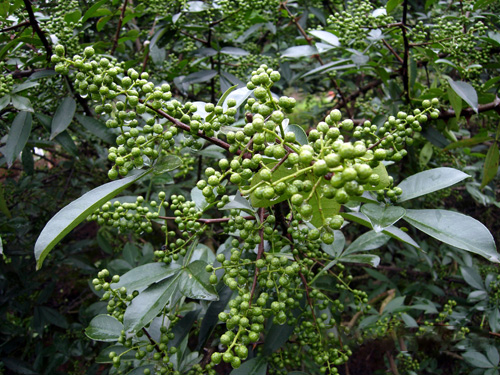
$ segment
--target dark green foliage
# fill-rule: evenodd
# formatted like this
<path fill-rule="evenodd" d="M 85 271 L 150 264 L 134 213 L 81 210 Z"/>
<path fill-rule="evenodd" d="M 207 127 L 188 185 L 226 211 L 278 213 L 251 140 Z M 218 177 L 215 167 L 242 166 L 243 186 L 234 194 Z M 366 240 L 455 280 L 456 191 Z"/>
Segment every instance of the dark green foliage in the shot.
<path fill-rule="evenodd" d="M 1 167 L 0 171 L 1 315 L 0 371 L 9 374 L 355 374 L 498 374 L 499 298 L 498 212 L 499 70 L 499 5 L 487 0 L 454 2 L 368 1 L 188 0 L 31 2 L 18 0 L 0 2 L 0 65 Z"/>

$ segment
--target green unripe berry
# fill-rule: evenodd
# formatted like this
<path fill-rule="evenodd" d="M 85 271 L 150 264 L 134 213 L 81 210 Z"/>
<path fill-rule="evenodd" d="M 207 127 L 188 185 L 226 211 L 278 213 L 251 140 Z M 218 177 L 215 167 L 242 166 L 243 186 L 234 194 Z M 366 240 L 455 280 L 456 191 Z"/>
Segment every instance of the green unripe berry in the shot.
<path fill-rule="evenodd" d="M 88 58 L 93 56 L 95 54 L 95 50 L 92 47 L 88 46 L 90 47 L 86 47 L 84 51 L 84 56 Z"/>
<path fill-rule="evenodd" d="M 313 171 L 316 176 L 321 177 L 327 174 L 328 172 L 328 167 L 326 162 L 324 161 L 326 160 L 318 160 L 313 166 Z"/>
<path fill-rule="evenodd" d="M 63 46 L 59 44 L 55 46 L 54 50 L 57 56 L 61 57 L 64 56 L 65 52 L 65 50 L 64 46 Z"/>
<path fill-rule="evenodd" d="M 335 109 L 331 111 L 329 116 L 333 121 L 337 122 L 341 120 L 342 116 L 342 115 L 340 111 L 341 110 Z"/>
<path fill-rule="evenodd" d="M 307 150 L 304 150 L 300 152 L 299 156 L 299 160 L 301 164 L 308 165 L 310 164 L 313 158 L 313 156 L 312 152 Z"/>

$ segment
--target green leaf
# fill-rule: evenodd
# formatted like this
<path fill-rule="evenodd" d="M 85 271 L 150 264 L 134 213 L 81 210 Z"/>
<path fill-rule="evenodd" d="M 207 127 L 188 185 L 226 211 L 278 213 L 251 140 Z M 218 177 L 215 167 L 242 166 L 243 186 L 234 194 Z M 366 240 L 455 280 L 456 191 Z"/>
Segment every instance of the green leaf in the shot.
<path fill-rule="evenodd" d="M 66 130 L 73 118 L 76 108 L 76 103 L 74 99 L 70 97 L 66 97 L 58 107 L 56 111 L 52 120 L 50 141 L 56 137 L 56 136 Z"/>
<path fill-rule="evenodd" d="M 96 188 L 85 194 L 62 209 L 47 223 L 38 238 L 35 245 L 35 257 L 37 261 L 37 269 L 41 268 L 43 261 L 53 247 L 60 242 L 62 238 L 104 203 L 150 172 L 149 170 L 134 174 L 125 178 L 105 184 Z"/>
<path fill-rule="evenodd" d="M 399 228 L 394 226 L 392 226 L 382 230 L 382 233 L 386 234 L 391 237 L 408 244 L 418 249 L 421 249 L 419 245 L 406 233 Z M 347 213 L 340 213 L 346 219 L 358 223 L 367 227 L 373 229 L 371 223 L 367 217 L 363 213 L 359 212 L 351 212 Z"/>
<path fill-rule="evenodd" d="M 462 101 L 461 96 L 460 98 L 450 86 L 447 90 L 448 94 L 448 98 L 452 107 L 455 112 L 455 115 L 457 119 L 459 118 L 461 113 L 462 107 Z"/>
<path fill-rule="evenodd" d="M 374 169 L 373 167 L 372 173 L 376 174 L 380 177 L 380 181 L 378 185 L 374 187 L 370 185 L 364 185 L 364 189 L 372 191 L 373 190 L 379 190 L 389 186 L 391 183 L 389 176 L 385 167 L 383 163 L 379 163 Z"/>
<path fill-rule="evenodd" d="M 418 229 L 431 236 L 443 242 L 456 247 L 482 256 L 493 262 L 500 262 L 499 255 L 496 250 L 494 239 L 488 229 L 481 223 L 471 217 L 455 212 L 437 209 L 418 210 L 408 209 L 407 210 L 404 220 Z"/>
<path fill-rule="evenodd" d="M 262 356 L 258 356 L 260 357 L 255 357 L 246 361 L 238 368 L 231 371 L 230 375 L 266 375 L 267 371 L 267 360 Z"/>
<path fill-rule="evenodd" d="M 498 143 L 494 142 L 489 148 L 486 155 L 483 172 L 483 175 L 481 183 L 481 189 L 485 187 L 488 183 L 494 179 L 497 173 L 499 165 L 499 152 Z"/>
<path fill-rule="evenodd" d="M 28 112 L 23 111 L 18 113 L 13 122 L 7 140 L 6 145 L 2 149 L 2 153 L 6 159 L 8 168 L 10 168 L 16 159 L 24 148 L 28 140 L 29 136 L 31 132 L 32 124 L 32 115 Z"/>
<path fill-rule="evenodd" d="M 0 98 L 0 111 L 2 110 L 9 105 L 11 100 L 11 96 L 10 95 L 6 95 Z"/>
<path fill-rule="evenodd" d="M 221 312 L 225 310 L 227 304 L 231 298 L 233 291 L 229 287 L 222 283 L 220 283 L 217 290 L 217 294 L 219 295 L 219 300 L 211 302 L 202 320 L 200 329 L 198 345 L 197 350 L 199 350 L 204 346 L 205 342 L 209 337 L 218 323 L 219 322 L 218 315 Z"/>
<path fill-rule="evenodd" d="M 31 102 L 28 98 L 18 95 L 12 95 L 11 97 L 12 105 L 17 109 L 21 111 L 34 112 Z"/>
<path fill-rule="evenodd" d="M 286 127 L 285 132 L 293 132 L 295 135 L 296 140 L 300 145 L 304 145 L 309 143 L 308 142 L 307 136 L 303 128 L 298 125 L 292 124 L 291 124 Z"/>
<path fill-rule="evenodd" d="M 362 263 L 369 264 L 374 267 L 378 267 L 380 263 L 380 257 L 376 255 L 368 254 L 354 254 L 356 255 L 352 255 L 342 256 L 339 260 L 339 262 L 346 263 Z"/>
<path fill-rule="evenodd" d="M 209 146 L 197 152 L 196 155 L 201 156 L 212 158 L 219 160 L 225 158 L 225 156 L 223 152 L 225 150 L 220 147 L 216 145 L 209 145 Z"/>
<path fill-rule="evenodd" d="M 428 142 L 422 147 L 422 148 L 419 155 L 419 162 L 422 167 L 427 165 L 431 158 L 433 154 L 433 147 L 432 143 Z"/>
<path fill-rule="evenodd" d="M 210 5 L 201 1 L 188 1 L 186 5 L 187 5 L 185 9 L 182 11 L 191 12 L 189 13 L 201 12 L 210 9 Z"/>
<path fill-rule="evenodd" d="M 471 267 L 467 267 L 463 266 L 460 269 L 462 275 L 465 281 L 471 286 L 479 290 L 485 290 L 485 287 L 482 279 L 480 275 L 477 270 Z"/>
<path fill-rule="evenodd" d="M 123 329 L 123 324 L 119 322 L 116 318 L 105 314 L 94 317 L 85 331 L 85 333 L 90 339 L 98 341 L 111 342 L 117 341 L 120 336 Z"/>
<path fill-rule="evenodd" d="M 234 47 L 223 47 L 220 51 L 220 53 L 228 55 L 237 56 L 244 56 L 249 55 L 249 52 L 243 49 Z"/>
<path fill-rule="evenodd" d="M 294 331 L 294 327 L 287 324 L 280 325 L 275 323 L 272 323 L 271 327 L 268 331 L 265 342 L 263 348 L 263 353 L 271 353 L 278 349 L 282 347 Z"/>
<path fill-rule="evenodd" d="M 190 85 L 192 84 L 206 82 L 210 80 L 217 75 L 217 71 L 213 70 L 203 70 L 190 74 L 182 79 L 182 84 L 185 85 Z"/>
<path fill-rule="evenodd" d="M 64 21 L 67 23 L 74 23 L 78 21 L 81 17 L 81 11 L 78 9 L 75 10 L 71 12 L 69 12 L 64 15 Z"/>
<path fill-rule="evenodd" d="M 110 0 L 100 0 L 91 6 L 85 13 L 82 19 L 82 23 L 85 23 L 86 20 L 90 18 L 94 16 L 94 15 L 100 7 L 104 4 Z"/>
<path fill-rule="evenodd" d="M 140 293 L 137 297 L 133 299 L 131 303 L 125 311 L 123 323 L 126 331 L 132 333 L 140 330 L 157 316 L 169 302 L 173 306 L 180 297 L 179 282 L 183 272 L 177 272 L 173 276 L 151 285 Z"/>
<path fill-rule="evenodd" d="M 55 137 L 55 141 L 59 143 L 62 147 L 72 155 L 76 157 L 79 157 L 79 152 L 73 140 L 66 130 Z M 36 113 L 35 115 L 45 129 L 50 133 L 50 127 L 52 121 L 50 117 L 41 113 Z"/>
<path fill-rule="evenodd" d="M 224 106 L 224 109 L 227 101 L 227 100 L 231 99 L 235 99 L 236 100 L 236 104 L 235 108 L 239 108 L 253 92 L 253 90 L 249 90 L 249 89 L 245 87 L 241 87 L 241 88 L 236 89 L 229 94 L 224 102 L 223 108 Z"/>
<path fill-rule="evenodd" d="M 23 82 L 23 83 L 15 85 L 10 92 L 12 94 L 16 93 L 21 92 L 29 88 L 39 85 L 39 82 L 27 81 Z"/>
<path fill-rule="evenodd" d="M 159 175 L 176 169 L 183 165 L 182 159 L 176 155 L 172 155 L 166 154 L 168 155 L 161 155 L 153 167 L 153 175 Z"/>
<path fill-rule="evenodd" d="M 173 263 L 169 265 L 162 263 L 155 262 L 142 265 L 134 268 L 121 276 L 119 282 L 113 285 L 113 289 L 118 289 L 124 286 L 130 292 L 136 290 L 140 291 L 152 284 L 160 281 L 166 278 L 170 277 L 180 269 L 180 265 Z"/>
<path fill-rule="evenodd" d="M 307 45 L 304 45 L 300 46 L 295 46 L 288 48 L 285 50 L 281 52 L 281 57 L 286 57 L 295 58 L 309 56 L 314 55 L 318 53 L 317 49 L 313 46 Z"/>
<path fill-rule="evenodd" d="M 455 93 L 462 98 L 465 102 L 469 104 L 476 113 L 478 113 L 478 97 L 476 91 L 472 85 L 466 82 L 458 81 L 454 81 L 448 77 L 448 82 Z"/>
<path fill-rule="evenodd" d="M 323 215 L 325 218 L 332 217 L 340 211 L 341 205 L 333 199 L 329 199 L 324 197 L 317 193 L 315 193 L 309 201 L 309 203 L 313 209 L 313 215 L 311 221 L 309 222 L 317 228 L 321 228 L 324 224 L 323 219 Z M 329 183 L 328 181 L 324 180 L 320 183 L 319 188 L 321 189 L 322 186 Z"/>
<path fill-rule="evenodd" d="M 462 356 L 465 360 L 467 362 L 473 366 L 479 368 L 492 368 L 496 366 L 496 364 L 493 364 L 489 361 L 488 360 L 485 355 L 474 350 L 470 350 L 462 354 Z"/>
<path fill-rule="evenodd" d="M 395 206 L 381 206 L 377 204 L 370 203 L 364 204 L 361 208 L 361 212 L 365 214 L 369 218 L 375 232 L 380 232 L 384 229 L 393 225 L 394 224 L 405 215 L 405 209 L 401 207 Z"/>
<path fill-rule="evenodd" d="M 407 327 L 412 328 L 418 328 L 419 326 L 415 319 L 408 314 L 406 313 L 402 313 L 401 317 Z"/>
<path fill-rule="evenodd" d="M 201 260 L 196 260 L 183 269 L 182 273 L 182 277 L 179 281 L 179 287 L 182 294 L 187 297 L 192 299 L 209 300 L 211 301 L 219 299 L 217 293 L 213 285 L 209 281 L 210 274 L 205 270 L 207 263 Z"/>
<path fill-rule="evenodd" d="M 493 308 L 493 310 L 489 313 L 488 317 L 488 321 L 491 331 L 497 333 L 500 331 L 500 312 L 498 308 Z M 487 351 L 488 359 L 493 363 L 499 364 L 499 360 L 495 358 L 491 358 Z"/>
<path fill-rule="evenodd" d="M 340 46 L 339 38 L 335 35 L 329 32 L 321 30 L 313 30 L 308 33 L 320 39 L 333 46 Z"/>
<path fill-rule="evenodd" d="M 330 71 L 329 67 L 330 69 L 332 66 L 334 71 L 336 66 L 341 65 L 346 62 L 351 61 L 350 59 L 341 59 L 322 65 L 321 65 L 311 70 L 309 70 L 300 77 L 303 78 L 307 76 L 317 74 L 317 73 L 321 74 Z"/>
<path fill-rule="evenodd" d="M 388 14 L 392 12 L 396 7 L 402 3 L 403 3 L 403 0 L 389 0 L 386 5 L 386 10 Z"/>
<path fill-rule="evenodd" d="M 116 145 L 116 136 L 110 132 L 110 130 L 100 121 L 94 118 L 87 116 L 76 114 L 76 118 L 81 125 L 88 131 L 102 140 L 111 145 Z"/>
<path fill-rule="evenodd" d="M 479 9 L 485 8 L 489 5 L 496 2 L 498 0 L 476 0 L 474 4 L 474 11 L 478 10 Z"/>
<path fill-rule="evenodd" d="M 416 198 L 451 186 L 465 179 L 471 177 L 467 174 L 454 168 L 442 167 L 421 172 L 411 176 L 402 181 L 398 186 L 403 192 L 398 198 L 398 202 L 402 202 Z"/>
<path fill-rule="evenodd" d="M 493 138 L 489 136 L 480 135 L 476 135 L 475 137 L 463 139 L 459 141 L 448 144 L 444 149 L 445 150 L 449 150 L 464 147 L 470 147 L 489 141 L 493 140 Z"/>
<path fill-rule="evenodd" d="M 490 345 L 486 347 L 486 355 L 488 359 L 492 364 L 497 365 L 500 361 L 500 356 L 497 349 L 494 345 Z M 498 315 L 498 309 L 494 309 L 497 311 L 497 317 Z"/>
<path fill-rule="evenodd" d="M 348 247 L 343 254 L 343 256 L 351 254 L 365 251 L 369 251 L 380 248 L 386 244 L 390 238 L 388 235 L 382 233 L 378 233 L 374 231 L 370 231 L 360 236 L 354 241 Z"/>

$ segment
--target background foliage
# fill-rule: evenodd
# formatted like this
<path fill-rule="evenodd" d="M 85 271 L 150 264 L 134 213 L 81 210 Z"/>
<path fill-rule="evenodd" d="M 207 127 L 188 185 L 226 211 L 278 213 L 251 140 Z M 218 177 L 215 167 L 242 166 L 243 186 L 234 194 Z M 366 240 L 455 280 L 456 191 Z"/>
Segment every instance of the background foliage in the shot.
<path fill-rule="evenodd" d="M 379 130 L 393 116 L 428 108 L 427 117 L 404 138 L 406 146 L 389 155 L 387 169 L 394 183 L 378 195 L 403 204 L 380 207 L 373 193 L 370 202 L 349 202 L 341 212 L 345 220 L 354 223 L 334 231 L 336 241 L 315 254 L 314 274 L 306 283 L 333 301 L 325 310 L 318 301 L 315 312 L 332 324 L 329 361 L 298 353 L 301 336 L 289 326 L 267 322 L 263 334 L 238 357 L 248 358 L 237 370 L 226 364 L 205 368 L 214 352 L 224 351 L 225 324 L 217 322 L 232 296 L 228 284 L 210 285 L 204 265 L 222 253 L 231 260 L 231 229 L 215 222 L 196 240 L 179 246 L 182 271 L 174 270 L 178 285 L 194 276 L 203 282 L 186 286 L 175 316 L 164 311 L 172 322 L 164 336 L 171 335 L 167 349 L 176 372 L 185 373 L 319 373 L 451 373 L 498 374 L 500 322 L 498 303 L 499 274 L 494 246 L 479 235 L 465 243 L 453 242 L 473 223 L 455 215 L 446 229 L 441 215 L 432 226 L 440 233 L 422 229 L 420 209 L 443 209 L 461 212 L 484 223 L 498 244 L 499 80 L 500 8 L 496 1 L 323 1 L 231 0 L 209 1 L 39 1 L 0 1 L 0 82 L 1 144 L 0 195 L 1 277 L 0 370 L 7 374 L 58 374 L 151 373 L 156 348 L 138 355 L 120 354 L 124 347 L 119 323 L 102 317 L 113 310 L 95 285 L 135 270 L 147 270 L 150 280 L 120 281 L 132 292 L 160 281 L 166 275 L 153 260 L 163 260 L 164 230 L 182 238 L 174 219 L 164 228 L 152 218 L 135 232 L 90 222 L 78 223 L 109 199 L 133 205 L 140 194 L 145 201 L 194 202 L 198 210 L 211 199 L 194 187 L 200 179 L 210 180 L 206 168 L 219 169 L 219 161 L 235 151 L 227 143 L 210 144 L 210 136 L 227 141 L 229 132 L 243 129 L 253 107 L 244 103 L 254 89 L 247 84 L 262 64 L 281 73 L 270 89 L 273 96 L 287 98 L 279 105 L 290 110 L 287 131 L 293 131 L 299 144 L 315 141 L 315 129 L 337 109 L 354 124 L 340 126 L 346 139 L 362 139 L 374 124 Z M 218 128 L 202 128 L 205 139 L 181 132 L 168 140 L 169 158 L 155 164 L 156 172 L 113 181 L 98 202 L 93 190 L 83 209 L 65 230 L 77 227 L 64 239 L 60 231 L 33 256 L 35 242 L 47 222 L 63 207 L 119 174 L 129 175 L 110 155 L 118 148 L 120 127 L 129 120 L 112 92 L 131 68 L 152 87 L 161 91 L 161 100 L 176 99 L 185 113 L 189 101 L 198 115 L 209 116 L 204 103 L 216 103 L 230 89 L 239 111 Z M 107 61 L 105 69 L 115 69 L 115 84 L 86 76 L 90 70 L 75 55 Z M 401 205 L 407 216 L 396 225 L 421 249 L 368 229 L 388 228 L 403 216 L 394 210 Z M 231 215 L 260 215 L 245 199 L 233 198 Z M 130 169 L 152 165 L 156 155 L 147 150 Z M 279 206 L 254 194 L 249 199 L 253 207 Z M 139 313 L 130 325 L 140 330 L 149 320 Z M 203 216 L 207 220 L 231 216 L 215 209 Z M 179 217 L 170 205 L 159 216 Z M 299 319 L 306 334 L 312 315 Z M 158 343 L 163 332 L 153 326 L 149 329 Z M 154 113 L 148 111 L 140 120 L 142 127 Z M 295 299 L 304 305 L 311 300 L 309 296 Z M 439 99 L 431 108 L 423 101 Z M 90 84 L 106 88 L 92 92 Z M 306 344 L 299 351 L 311 353 Z M 161 119 L 162 130 L 170 125 Z M 144 215 L 153 208 L 145 204 Z M 334 271 L 338 278 L 326 277 Z M 148 344 L 144 336 L 137 341 Z"/>

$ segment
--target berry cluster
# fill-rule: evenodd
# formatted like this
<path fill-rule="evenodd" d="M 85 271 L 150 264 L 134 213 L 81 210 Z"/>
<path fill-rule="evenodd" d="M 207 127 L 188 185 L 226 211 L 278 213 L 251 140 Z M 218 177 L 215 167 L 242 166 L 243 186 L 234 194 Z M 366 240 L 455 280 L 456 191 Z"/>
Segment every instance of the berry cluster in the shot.
<path fill-rule="evenodd" d="M 77 89 L 97 102 L 96 111 L 107 118 L 107 127 L 120 129 L 116 147 L 110 148 L 108 157 L 115 165 L 109 173 L 111 178 L 126 174 L 133 168 L 140 168 L 167 154 L 181 155 L 183 147 L 202 148 L 201 138 L 216 141 L 224 132 L 230 156 L 205 169 L 204 177 L 195 184 L 205 200 L 203 209 L 181 195 L 172 195 L 169 204 L 165 191 L 148 202 L 141 197 L 130 203 L 108 202 L 90 216 L 100 224 L 138 232 L 152 232 L 154 222 L 158 222 L 165 237 L 164 247 L 155 251 L 156 260 L 169 264 L 187 254 L 188 248 L 212 225 L 221 225 L 220 235 L 230 237 L 225 250 L 218 253 L 214 264 L 206 264 L 207 281 L 214 286 L 223 283 L 236 294 L 217 318 L 226 325 L 224 332 L 217 339 L 221 348 L 211 354 L 205 365 L 192 367 L 191 373 L 214 373 L 217 365 L 224 361 L 237 369 L 249 354 L 250 345 L 261 340 L 266 324 L 294 326 L 291 341 L 299 347 L 300 356 L 308 356 L 319 373 L 337 373 L 337 366 L 346 362 L 352 353 L 334 332 L 348 329 L 340 325 L 344 309 L 362 312 L 369 309 L 367 293 L 349 286 L 353 276 L 346 274 L 342 263 L 328 269 L 328 276 L 336 280 L 335 286 L 319 287 L 314 283 L 331 258 L 322 247 L 334 243 L 334 232 L 344 225 L 341 206 L 369 191 L 376 192 L 380 200 L 394 200 L 401 190 L 393 187 L 383 161 L 400 161 L 406 154 L 405 147 L 427 119 L 437 117 L 437 100 L 426 101 L 410 115 L 400 112 L 379 127 L 367 121 L 357 126 L 335 109 L 307 135 L 301 127 L 289 125 L 287 117 L 295 108 L 296 100 L 285 96 L 274 98 L 271 87 L 281 79 L 280 73 L 264 65 L 255 70 L 247 87 L 255 96 L 246 100 L 244 122 L 239 130 L 222 131 L 225 126 L 234 124 L 238 115 L 238 102 L 230 97 L 216 105 L 206 102 L 201 115 L 200 106 L 190 103 L 182 104 L 172 96 L 169 84 L 154 85 L 147 74 L 128 69 L 106 57 L 96 58 L 92 47 L 86 47 L 82 57 L 64 58 L 64 48 L 57 46 L 53 58 L 58 71 L 65 73 L 72 66 L 77 68 Z M 137 351 L 138 358 L 162 363 L 160 374 L 175 371 L 164 346 L 152 351 L 140 349 L 145 345 L 155 345 L 144 340 L 123 337 L 122 344 Z M 120 320 L 127 305 L 134 296 L 124 288 L 112 289 L 101 274 L 94 285 L 105 290 L 109 313 Z M 228 180 L 258 211 L 258 216 L 243 216 L 243 210 L 230 204 Z M 401 320 L 396 315 L 378 327 L 380 333 L 395 329 Z M 278 372 L 290 368 L 283 349 L 272 370 Z M 223 218 L 205 219 L 202 215 L 213 207 L 228 213 Z M 175 304 L 163 310 L 170 322 L 168 331 L 178 319 Z M 180 147 L 174 144 L 182 131 L 183 139 Z M 111 360 L 120 367 L 121 356 L 117 355 Z"/>
<path fill-rule="evenodd" d="M 378 14 L 374 14 L 375 7 L 372 3 L 366 0 L 356 0 L 348 2 L 345 10 L 341 12 L 336 12 L 327 19 L 328 30 L 332 32 L 339 37 L 339 39 L 343 45 L 352 45 L 356 49 L 363 50 L 368 44 L 367 35 L 370 29 L 379 28 L 395 22 L 394 18 L 384 13 Z"/>
<path fill-rule="evenodd" d="M 2 74 L 0 77 L 0 97 L 2 97 L 10 93 L 12 89 L 14 81 L 14 80 L 11 74 Z M 0 62 L 0 70 L 5 71 L 6 71 L 5 62 Z"/>

